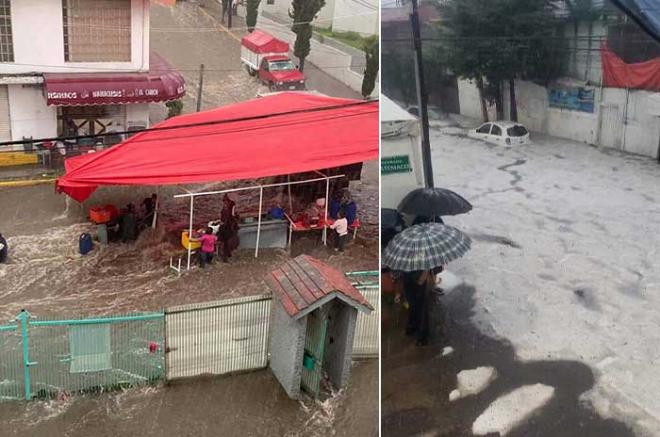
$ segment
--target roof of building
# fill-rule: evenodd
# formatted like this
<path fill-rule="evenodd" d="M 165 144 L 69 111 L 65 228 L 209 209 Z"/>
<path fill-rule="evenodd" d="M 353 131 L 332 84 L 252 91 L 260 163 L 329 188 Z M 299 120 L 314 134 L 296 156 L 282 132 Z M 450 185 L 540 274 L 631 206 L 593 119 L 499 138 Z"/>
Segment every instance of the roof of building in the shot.
<path fill-rule="evenodd" d="M 283 265 L 269 274 L 266 280 L 270 288 L 279 298 L 286 312 L 295 319 L 303 317 L 322 305 L 334 299 L 338 298 L 361 311 L 368 312 L 374 309 L 366 299 L 348 279 L 342 272 L 313 257 L 306 255 L 301 255 L 288 261 Z"/>

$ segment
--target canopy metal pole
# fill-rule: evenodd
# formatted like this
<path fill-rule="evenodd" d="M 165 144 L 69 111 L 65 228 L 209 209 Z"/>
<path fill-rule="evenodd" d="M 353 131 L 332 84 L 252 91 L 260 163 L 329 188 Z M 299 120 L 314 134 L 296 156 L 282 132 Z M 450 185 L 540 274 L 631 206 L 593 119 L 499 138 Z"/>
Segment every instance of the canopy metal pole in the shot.
<path fill-rule="evenodd" d="M 191 258 L 191 251 L 192 253 L 191 246 L 192 233 L 193 221 L 194 200 L 194 196 L 190 196 L 190 207 L 189 224 L 188 243 L 187 252 L 188 250 L 187 259 L 187 270 L 190 270 Z"/>
<path fill-rule="evenodd" d="M 290 180 L 290 175 L 287 175 L 287 179 L 288 185 L 287 183 L 288 190 L 288 194 L 289 210 L 289 214 L 293 214 L 292 203 L 291 187 Z"/>
<path fill-rule="evenodd" d="M 323 241 L 324 245 L 327 245 L 327 227 L 328 213 L 329 191 L 329 184 L 330 178 L 326 177 L 326 186 L 325 207 L 324 227 L 323 232 Z"/>
<path fill-rule="evenodd" d="M 263 186 L 261 186 L 260 189 L 259 206 L 258 221 L 257 232 L 255 250 L 255 258 L 258 257 L 259 244 L 260 238 L 260 233 L 262 217 L 262 212 L 263 190 Z"/>
<path fill-rule="evenodd" d="M 157 221 L 158 211 L 159 213 L 160 195 L 160 187 L 158 186 L 156 190 L 157 194 L 156 203 L 154 207 L 154 214 L 151 225 L 152 229 L 155 229 Z"/>

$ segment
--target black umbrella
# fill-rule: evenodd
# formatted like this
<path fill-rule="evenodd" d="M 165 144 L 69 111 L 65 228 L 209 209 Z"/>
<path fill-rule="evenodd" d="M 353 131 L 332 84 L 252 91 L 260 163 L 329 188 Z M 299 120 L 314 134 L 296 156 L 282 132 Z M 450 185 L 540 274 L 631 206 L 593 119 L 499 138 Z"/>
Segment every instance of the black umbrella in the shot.
<path fill-rule="evenodd" d="M 457 215 L 469 212 L 473 207 L 466 199 L 454 192 L 443 188 L 420 188 L 412 191 L 406 195 L 399 205 L 398 210 L 403 213 L 419 216 L 430 217 L 453 215 Z"/>

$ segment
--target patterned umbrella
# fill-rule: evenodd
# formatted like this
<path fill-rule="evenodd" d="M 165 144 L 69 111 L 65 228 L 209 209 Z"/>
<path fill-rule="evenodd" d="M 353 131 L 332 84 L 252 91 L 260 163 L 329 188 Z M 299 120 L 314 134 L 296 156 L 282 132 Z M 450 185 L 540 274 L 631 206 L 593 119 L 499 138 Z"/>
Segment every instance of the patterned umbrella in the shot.
<path fill-rule="evenodd" d="M 451 261 L 461 257 L 471 249 L 471 239 L 456 228 L 437 223 L 425 223 L 410 227 L 394 237 L 385 249 L 382 261 L 383 266 L 388 267 L 393 270 L 406 272 L 428 270 L 446 264 Z"/>
<path fill-rule="evenodd" d="M 439 188 L 419 188 L 408 193 L 400 203 L 398 209 L 401 212 L 413 215 L 428 217 L 455 215 L 466 213 L 472 209 L 472 205 L 468 201 L 458 194 L 450 190 Z"/>

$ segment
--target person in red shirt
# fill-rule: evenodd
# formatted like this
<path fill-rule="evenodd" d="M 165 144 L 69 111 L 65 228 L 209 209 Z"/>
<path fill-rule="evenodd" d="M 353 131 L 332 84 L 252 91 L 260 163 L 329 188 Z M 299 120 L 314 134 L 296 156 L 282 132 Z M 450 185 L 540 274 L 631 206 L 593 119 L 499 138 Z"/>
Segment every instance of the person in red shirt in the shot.
<path fill-rule="evenodd" d="M 212 227 L 207 227 L 205 233 L 201 237 L 197 238 L 193 238 L 192 241 L 196 241 L 201 242 L 201 247 L 199 253 L 199 257 L 200 267 L 204 268 L 206 264 L 211 263 L 216 249 L 217 237 L 213 233 Z"/>

